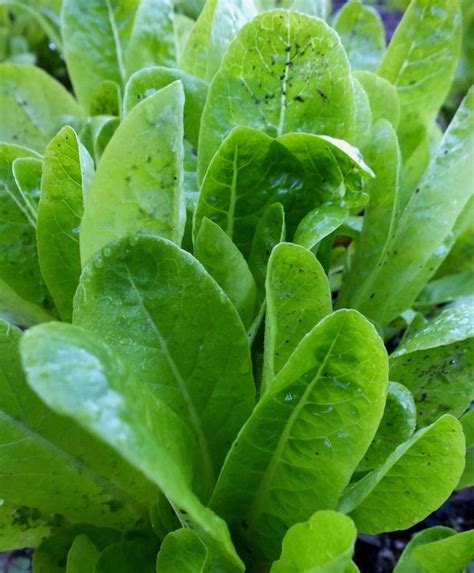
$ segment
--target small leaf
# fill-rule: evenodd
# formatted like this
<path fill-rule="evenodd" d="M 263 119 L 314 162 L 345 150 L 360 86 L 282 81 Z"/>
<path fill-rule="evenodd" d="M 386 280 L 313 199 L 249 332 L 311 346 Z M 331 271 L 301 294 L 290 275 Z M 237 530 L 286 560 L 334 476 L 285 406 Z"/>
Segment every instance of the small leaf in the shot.
<path fill-rule="evenodd" d="M 22 197 L 25 210 L 25 214 L 30 221 L 36 226 L 38 211 L 38 206 L 40 195 L 40 191 L 42 172 L 42 161 L 34 157 L 19 157 L 12 162 L 12 170 L 15 182 Z"/>
<path fill-rule="evenodd" d="M 323 239 L 338 229 L 346 220 L 349 216 L 349 211 L 347 207 L 338 204 L 326 203 L 308 213 L 300 222 L 295 233 L 294 242 L 308 249 L 312 250 L 316 248 Z"/>
<path fill-rule="evenodd" d="M 209 568 L 208 552 L 206 547 L 191 529 L 187 528 L 183 528 L 169 533 L 164 539 L 159 551 L 156 566 L 156 573 L 203 573 L 207 571 L 212 571 Z"/>
<path fill-rule="evenodd" d="M 155 563 L 157 550 L 153 543 L 141 541 L 121 541 L 111 545 L 104 550 L 96 562 L 92 573 L 135 573 L 139 571 L 141 573 L 156 573 Z"/>
<path fill-rule="evenodd" d="M 368 96 L 371 110 L 373 123 L 380 119 L 385 119 L 389 121 L 394 129 L 398 127 L 400 115 L 400 105 L 398 93 L 395 87 L 387 80 L 374 73 L 367 71 L 356 71 L 353 75 L 360 83 Z"/>
<path fill-rule="evenodd" d="M 466 439 L 466 463 L 464 471 L 458 484 L 457 489 L 460 489 L 473 486 L 474 484 L 474 409 L 471 409 L 461 417 L 460 421 L 463 427 L 464 434 Z"/>
<path fill-rule="evenodd" d="M 100 554 L 99 550 L 97 548 L 87 535 L 81 534 L 76 537 L 73 542 L 67 556 L 67 560 L 66 573 L 93 573 L 95 564 Z"/>
<path fill-rule="evenodd" d="M 90 103 L 89 116 L 119 116 L 121 108 L 121 88 L 119 84 L 114 81 L 105 80 L 95 86 L 90 97 Z"/>

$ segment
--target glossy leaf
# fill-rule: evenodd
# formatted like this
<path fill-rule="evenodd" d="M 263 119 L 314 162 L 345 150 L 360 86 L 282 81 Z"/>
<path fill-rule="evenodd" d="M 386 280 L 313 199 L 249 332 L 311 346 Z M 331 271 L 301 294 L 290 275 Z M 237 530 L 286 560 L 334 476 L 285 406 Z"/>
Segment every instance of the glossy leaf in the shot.
<path fill-rule="evenodd" d="M 210 87 L 207 103 L 203 114 L 199 145 L 199 180 L 201 181 L 210 162 L 221 142 L 235 126 L 246 126 L 260 130 L 272 137 L 295 131 L 322 134 L 351 140 L 354 129 L 354 103 L 352 85 L 347 58 L 336 34 L 322 21 L 300 13 L 284 11 L 272 11 L 260 14 L 242 29 L 225 54 L 221 66 Z"/>
<path fill-rule="evenodd" d="M 75 101 L 62 85 L 39 68 L 30 65 L 22 64 L 1 63 L 0 68 L 0 108 L 2 112 L 2 120 L 0 124 L 0 141 L 30 148 L 42 153 L 52 137 L 65 124 L 78 125 L 82 119 L 82 111 Z"/>
<path fill-rule="evenodd" d="M 424 327 L 417 330 L 403 340 L 401 344 L 392 355 L 390 361 L 391 378 L 402 383 L 413 393 L 417 409 L 418 425 L 422 427 L 434 421 L 443 413 L 450 413 L 457 417 L 461 416 L 474 398 L 474 385 L 472 380 L 474 340 L 474 314 L 472 305 L 467 304 L 453 309 L 446 309 Z"/>
<path fill-rule="evenodd" d="M 332 308 L 331 295 L 328 281 L 323 269 L 313 253 L 300 246 L 289 243 L 281 243 L 274 248 L 269 260 L 266 284 L 266 307 L 263 385 L 266 390 L 272 383 L 274 378 L 280 371 L 305 335 L 327 315 L 331 313 Z"/>
<path fill-rule="evenodd" d="M 191 529 L 187 528 L 183 528 L 169 533 L 163 541 L 158 555 L 156 567 L 156 573 L 200 573 L 211 572 L 207 548 Z"/>
<path fill-rule="evenodd" d="M 125 358 L 133 373 L 153 389 L 154 393 L 190 425 L 198 441 L 201 482 L 204 490 L 212 486 L 215 475 L 231 443 L 253 406 L 254 391 L 246 333 L 235 309 L 219 287 L 194 258 L 169 241 L 149 236 L 139 236 L 131 240 L 123 240 L 107 247 L 93 259 L 83 274 L 76 301 L 74 322 L 99 334 Z"/>
<path fill-rule="evenodd" d="M 183 131 L 182 119 L 184 96 L 181 83 L 176 81 L 135 107 L 121 124 L 113 136 L 100 161 L 81 224 L 80 245 L 82 263 L 86 263 L 92 255 L 110 241 L 140 232 L 151 232 L 180 243 L 184 230 L 184 196 L 182 191 Z"/>
<path fill-rule="evenodd" d="M 249 327 L 254 317 L 254 313 L 256 297 L 256 288 L 255 281 L 243 256 L 225 232 L 216 224 L 206 218 L 202 222 L 196 239 L 195 256 L 209 273 L 216 281 L 227 295 L 239 313 L 245 326 Z"/>
<path fill-rule="evenodd" d="M 346 51 L 352 70 L 361 70 L 376 71 L 385 51 L 385 30 L 381 19 L 374 7 L 363 5 L 359 0 L 345 3 L 336 16 L 334 22 L 334 28 L 338 34 Z"/>
<path fill-rule="evenodd" d="M 192 457 L 188 454 L 196 449 L 185 427 L 171 411 L 143 387 L 138 394 L 138 381 L 129 375 L 125 363 L 99 337 L 78 327 L 61 323 L 52 323 L 32 328 L 24 338 L 22 353 L 30 384 L 47 404 L 62 415 L 74 417 L 82 426 L 107 443 L 144 474 L 162 490 L 179 513 L 183 522 L 191 522 L 199 535 L 218 548 L 233 570 L 239 570 L 240 562 L 234 551 L 224 522 L 202 505 L 190 488 Z"/>
<path fill-rule="evenodd" d="M 223 467 L 210 504 L 229 524 L 235 536 L 258 556 L 271 560 L 278 557 L 281 541 L 288 527 L 309 517 L 315 510 L 334 508 L 352 473 L 370 444 L 383 413 L 387 381 L 387 360 L 384 347 L 373 326 L 355 311 L 343 310 L 325 318 L 304 338 L 258 404 L 236 439 Z"/>
<path fill-rule="evenodd" d="M 81 534 L 75 538 L 68 553 L 67 560 L 66 573 L 93 573 L 95 564 L 100 554 L 99 550 L 97 548 L 87 535 Z"/>
<path fill-rule="evenodd" d="M 180 58 L 179 67 L 189 73 L 206 80 L 212 79 L 219 67 L 221 60 L 229 45 L 240 29 L 256 15 L 257 11 L 252 0 L 207 0 L 187 40 Z"/>
<path fill-rule="evenodd" d="M 128 114 L 139 102 L 175 81 L 182 80 L 185 96 L 184 111 L 184 136 L 193 146 L 197 146 L 201 117 L 207 94 L 207 86 L 205 82 L 180 70 L 156 66 L 141 70 L 132 75 L 126 85 L 124 97 L 124 116 Z"/>
<path fill-rule="evenodd" d="M 41 197 L 39 205 L 37 228 L 38 254 L 42 274 L 63 320 L 70 321 L 72 317 L 72 300 L 78 284 L 81 268 L 79 246 L 79 232 L 84 203 L 94 175 L 94 167 L 92 159 L 82 145 L 73 129 L 65 126 L 48 145 L 43 163 L 43 175 L 41 185 Z"/>
<path fill-rule="evenodd" d="M 354 76 L 360 83 L 368 96 L 372 115 L 372 120 L 374 123 L 379 119 L 385 119 L 389 121 L 395 130 L 397 129 L 400 117 L 400 105 L 398 93 L 395 87 L 388 80 L 368 71 L 355 71 Z"/>
<path fill-rule="evenodd" d="M 326 510 L 317 512 L 306 522 L 293 525 L 286 534 L 283 541 L 281 557 L 271 566 L 271 573 L 286 573 L 290 571 L 294 573 L 308 573 L 312 572 L 325 573 L 331 573 L 337 571 L 345 571 L 350 566 L 357 534 L 354 524 L 348 517 L 333 511 Z"/>
<path fill-rule="evenodd" d="M 410 391 L 401 384 L 393 382 L 389 382 L 387 397 L 384 413 L 379 427 L 372 443 L 363 458 L 356 471 L 368 471 L 380 466 L 399 445 L 407 440 L 413 435 L 416 425 L 416 408 L 413 397 Z"/>
<path fill-rule="evenodd" d="M 353 519 L 359 532 L 371 534 L 408 528 L 422 520 L 444 502 L 455 488 L 462 473 L 464 465 L 465 445 L 461 424 L 451 415 L 444 415 L 433 424 L 419 431 L 409 440 L 398 447 L 381 466 L 348 488 L 339 505 L 339 511 L 346 513 Z"/>
<path fill-rule="evenodd" d="M 474 408 L 462 416 L 460 420 L 463 427 L 464 434 L 466 439 L 466 463 L 464 471 L 458 484 L 457 489 L 460 489 L 474 486 Z"/>
<path fill-rule="evenodd" d="M 349 216 L 349 211 L 347 207 L 339 204 L 327 203 L 309 212 L 300 222 L 295 233 L 294 242 L 308 249 L 312 250 L 326 237 L 338 229 Z"/>

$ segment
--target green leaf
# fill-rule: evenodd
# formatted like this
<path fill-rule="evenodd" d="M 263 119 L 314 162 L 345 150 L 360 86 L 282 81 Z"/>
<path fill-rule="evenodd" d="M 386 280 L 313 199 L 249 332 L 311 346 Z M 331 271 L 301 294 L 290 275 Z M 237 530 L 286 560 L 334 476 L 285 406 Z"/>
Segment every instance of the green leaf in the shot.
<path fill-rule="evenodd" d="M 474 409 L 472 409 L 462 416 L 460 420 L 466 440 L 466 464 L 464 470 L 456 489 L 460 489 L 473 486 L 474 484 Z"/>
<path fill-rule="evenodd" d="M 92 95 L 97 86 L 105 81 L 115 82 L 119 86 L 123 86 L 126 76 L 124 48 L 133 28 L 135 14 L 140 0 L 63 0 L 61 16 L 61 28 L 63 40 L 63 49 L 69 75 L 77 98 L 86 111 L 90 111 Z"/>
<path fill-rule="evenodd" d="M 256 296 L 256 288 L 255 281 L 243 256 L 228 236 L 219 226 L 205 217 L 202 222 L 196 239 L 195 256 L 221 287 L 237 310 L 244 324 L 247 328 L 251 325 L 254 315 Z"/>
<path fill-rule="evenodd" d="M 43 540 L 47 538 L 59 524 L 60 520 L 41 515 L 40 511 L 21 505 L 17 506 L 8 504 L 4 499 L 0 509 L 0 551 L 9 551 L 26 547 L 35 548 L 39 546 Z"/>
<path fill-rule="evenodd" d="M 0 144 L 0 211 L 2 215 L 0 222 L 0 311 L 2 316 L 12 318 L 20 324 L 29 324 L 48 319 L 50 313 L 54 313 L 54 306 L 49 294 L 42 280 L 38 261 L 35 230 L 30 220 L 26 218 L 24 211 L 19 206 L 19 191 L 14 180 L 12 169 L 12 164 L 19 158 L 35 158 L 39 157 L 34 151 L 17 146 L 6 144 Z"/>
<path fill-rule="evenodd" d="M 331 0 L 256 0 L 256 4 L 260 11 L 268 10 L 272 10 L 276 8 L 282 8 L 289 9 L 305 13 L 320 18 L 327 19 L 331 13 Z"/>
<path fill-rule="evenodd" d="M 69 529 L 61 529 L 52 536 L 44 541 L 35 551 L 33 558 L 33 567 L 35 573 L 67 573 L 66 569 L 67 561 L 67 556 L 69 549 L 75 538 L 75 530 Z"/>
<path fill-rule="evenodd" d="M 344 572 L 350 566 L 357 534 L 355 527 L 351 519 L 333 511 L 328 510 L 315 512 L 307 522 L 294 524 L 286 534 L 283 541 L 281 557 L 271 566 L 271 573 L 309 573 L 313 572 L 322 573 Z"/>
<path fill-rule="evenodd" d="M 281 203 L 273 203 L 264 211 L 256 227 L 255 232 L 248 259 L 249 267 L 255 279 L 257 290 L 257 307 L 261 304 L 265 297 L 265 283 L 266 279 L 268 262 L 272 251 L 274 247 L 285 239 L 285 216 L 283 207 Z"/>
<path fill-rule="evenodd" d="M 460 298 L 471 296 L 474 292 L 474 268 L 458 273 L 441 277 L 428 283 L 419 295 L 415 304 L 417 307 L 426 306 L 437 305 L 453 301 Z"/>
<path fill-rule="evenodd" d="M 102 552 L 95 565 L 92 573 L 135 573 L 138 571 L 141 573 L 156 573 L 155 563 L 156 557 L 156 548 L 152 543 L 137 540 L 133 541 L 122 541 L 111 545 Z"/>
<path fill-rule="evenodd" d="M 397 89 L 400 100 L 401 110 L 400 127 L 399 132 L 405 157 L 405 151 L 418 126 L 428 126 L 435 118 L 448 93 L 454 74 L 459 54 L 461 37 L 461 14 L 459 0 L 413 0 L 404 15 L 386 51 L 378 72 L 380 76 L 390 81 Z"/>
<path fill-rule="evenodd" d="M 81 425 L 107 443 L 158 486 L 170 500 L 183 523 L 190 522 L 201 537 L 222 552 L 223 556 L 233 567 L 230 571 L 239 570 L 240 561 L 236 555 L 224 522 L 201 504 L 190 488 L 192 457 L 188 454 L 196 450 L 183 426 L 171 411 L 142 386 L 139 393 L 137 379 L 130 376 L 124 362 L 97 336 L 79 327 L 62 323 L 52 323 L 38 326 L 28 332 L 23 341 L 22 353 L 30 384 L 48 405 L 62 415 L 74 417 Z"/>
<path fill-rule="evenodd" d="M 187 528 L 182 528 L 168 534 L 161 545 L 157 560 L 156 573 L 200 573 L 211 572 L 207 548 L 191 529 Z"/>
<path fill-rule="evenodd" d="M 343 205 L 330 203 L 326 203 L 311 211 L 302 219 L 297 228 L 295 233 L 294 242 L 310 250 L 316 248 L 323 239 L 338 229 L 345 221 L 349 216 L 349 211 L 347 207 Z"/>
<path fill-rule="evenodd" d="M 400 105 L 398 93 L 395 87 L 387 80 L 374 73 L 367 71 L 356 71 L 353 75 L 360 83 L 368 96 L 371 110 L 373 124 L 379 119 L 385 119 L 390 122 L 395 130 L 397 129 L 400 117 Z"/>
<path fill-rule="evenodd" d="M 416 409 L 413 397 L 410 391 L 401 384 L 393 382 L 389 382 L 387 397 L 384 413 L 378 429 L 373 441 L 365 454 L 363 459 L 356 470 L 363 472 L 374 469 L 382 464 L 396 448 L 399 445 L 407 440 L 413 435 L 416 425 Z"/>
<path fill-rule="evenodd" d="M 0 6 L 6 6 L 13 9 L 14 14 L 18 12 L 21 14 L 25 14 L 33 20 L 35 27 L 37 24 L 48 37 L 57 47 L 61 51 L 62 40 L 57 15 L 53 10 L 49 9 L 46 1 L 46 6 L 41 6 L 42 2 L 27 2 L 24 0 L 14 1 L 16 0 L 0 0 Z"/>
<path fill-rule="evenodd" d="M 420 430 L 409 440 L 398 447 L 381 466 L 354 484 L 348 487 L 339 505 L 339 511 L 346 513 L 353 519 L 360 533 L 372 534 L 408 528 L 422 520 L 441 505 L 455 488 L 462 473 L 464 465 L 465 446 L 461 425 L 457 419 L 449 415 L 444 415 L 433 424 Z"/>
<path fill-rule="evenodd" d="M 174 22 L 176 41 L 176 51 L 177 61 L 179 62 L 185 46 L 192 31 L 195 25 L 195 21 L 184 14 L 179 13 L 175 13 Z"/>
<path fill-rule="evenodd" d="M 120 119 L 117 117 L 112 117 L 100 125 L 96 132 L 93 142 L 94 156 L 97 165 L 99 163 L 105 150 L 113 136 L 115 132 L 120 125 Z"/>
<path fill-rule="evenodd" d="M 189 424 L 197 439 L 203 489 L 212 487 L 214 478 L 233 439 L 252 408 L 255 394 L 246 333 L 235 309 L 219 287 L 194 258 L 169 241 L 149 236 L 139 236 L 109 246 L 96 256 L 83 274 L 75 303 L 74 321 L 92 331 L 102 335 L 127 361 L 130 367 L 140 380 L 146 371 L 145 381 L 163 401 Z"/>
<path fill-rule="evenodd" d="M 472 196 L 472 166 L 474 162 L 474 90 L 470 90 L 451 123 L 416 192 L 411 195 L 404 209 L 399 214 L 396 207 L 391 212 L 392 226 L 384 229 L 385 242 L 383 256 L 365 284 L 362 292 L 357 293 L 357 302 L 351 292 L 351 304 L 383 327 L 412 305 L 419 293 L 447 254 L 457 235 L 456 226 L 463 226 L 458 220 Z M 448 188 L 452 191 L 446 194 Z"/>
<path fill-rule="evenodd" d="M 322 134 L 352 140 L 355 119 L 353 90 L 348 61 L 337 35 L 323 21 L 297 12 L 272 11 L 260 14 L 241 30 L 225 54 L 218 72 L 210 85 L 208 98 L 203 114 L 199 145 L 199 163 L 198 176 L 201 181 L 214 154 L 222 141 L 236 125 L 252 127 L 272 136 L 295 131 Z"/>
<path fill-rule="evenodd" d="M 132 75 L 126 85 L 123 105 L 124 109 L 124 115 L 128 115 L 134 106 L 141 101 L 173 82 L 179 80 L 183 83 L 185 97 L 184 110 L 184 136 L 195 147 L 197 146 L 201 117 L 207 95 L 207 84 L 203 81 L 180 70 L 161 67 L 157 66 L 141 70 Z"/>
<path fill-rule="evenodd" d="M 93 89 L 90 96 L 89 116 L 104 116 L 106 115 L 115 116 L 120 116 L 121 100 L 121 86 L 115 81 L 106 80 L 97 84 Z"/>
<path fill-rule="evenodd" d="M 264 389 L 268 389 L 304 336 L 332 310 L 331 293 L 325 272 L 316 258 L 310 251 L 298 245 L 287 243 L 281 243 L 274 248 L 269 260 L 266 284 L 266 309 L 263 381 Z"/>
<path fill-rule="evenodd" d="M 172 0 L 141 0 L 136 11 L 132 28 L 124 57 L 124 63 L 127 75 L 150 66 L 159 65 L 174 67 L 176 63 L 176 42 L 174 24 L 174 13 Z"/>
<path fill-rule="evenodd" d="M 414 394 L 417 410 L 418 425 L 422 427 L 434 421 L 443 413 L 450 413 L 459 418 L 474 399 L 474 386 L 472 382 L 474 339 L 474 309 L 472 305 L 467 304 L 459 307 L 446 309 L 424 327 L 416 330 L 413 334 L 405 338 L 390 359 L 390 370 L 391 378 L 404 384 Z"/>
<path fill-rule="evenodd" d="M 364 149 L 368 142 L 368 137 L 370 134 L 370 127 L 372 123 L 372 114 L 368 95 L 360 82 L 352 74 L 352 81 L 354 93 L 355 111 L 355 130 L 354 143 L 358 149 Z"/>
<path fill-rule="evenodd" d="M 15 182 L 22 197 L 25 210 L 25 214 L 35 227 L 37 218 L 40 193 L 40 189 L 42 173 L 42 161 L 34 157 L 19 157 L 12 162 L 12 170 Z"/>
<path fill-rule="evenodd" d="M 375 8 L 363 5 L 361 1 L 352 1 L 346 3 L 338 12 L 335 18 L 333 26 L 339 36 L 347 54 L 352 70 L 362 70 L 375 71 L 379 65 L 386 48 L 384 27 L 381 19 Z"/>
<path fill-rule="evenodd" d="M 2 120 L 0 124 L 0 141 L 30 148 L 42 152 L 54 134 L 65 124 L 78 125 L 82 119 L 82 111 L 75 101 L 62 85 L 39 68 L 30 65 L 22 64 L 1 63 L 0 68 L 0 108 L 2 112 Z"/>
<path fill-rule="evenodd" d="M 466 531 L 462 533 L 457 533 L 452 529 L 444 527 L 432 527 L 416 534 L 406 547 L 393 573 L 458 573 L 471 564 L 474 557 L 474 531 Z"/>
<path fill-rule="evenodd" d="M 383 413 L 387 381 L 387 359 L 384 347 L 373 326 L 358 313 L 350 310 L 342 310 L 324 319 L 304 338 L 258 404 L 234 443 L 219 477 L 210 506 L 229 523 L 236 539 L 241 539 L 258 556 L 271 560 L 276 559 L 280 550 L 280 543 L 289 526 L 307 519 L 317 509 L 334 509 L 353 472 L 372 440 Z"/>
<path fill-rule="evenodd" d="M 75 538 L 67 555 L 67 560 L 66 573 L 94 573 L 94 566 L 100 554 L 98 549 L 86 534 L 80 534 Z"/>
<path fill-rule="evenodd" d="M 65 126 L 47 147 L 43 163 L 43 175 L 41 185 L 41 196 L 39 206 L 37 228 L 38 254 L 42 275 L 63 320 L 72 321 L 72 302 L 79 280 L 81 269 L 79 246 L 79 231 L 84 203 L 94 175 L 94 167 L 92 159 L 82 145 L 73 129 Z"/>
<path fill-rule="evenodd" d="M 252 0 L 207 0 L 200 15 L 187 40 L 179 61 L 179 67 L 185 71 L 206 80 L 212 79 L 218 69 L 222 59 L 229 45 L 240 29 L 255 16 L 257 12 Z"/>
<path fill-rule="evenodd" d="M 82 263 L 86 263 L 92 255 L 110 241 L 134 234 L 139 231 L 152 232 L 180 243 L 183 234 L 185 211 L 182 189 L 183 133 L 182 119 L 183 115 L 184 95 L 181 82 L 175 82 L 161 90 L 135 107 L 120 125 L 106 149 L 97 170 L 89 200 L 85 208 L 81 226 L 80 242 Z"/>

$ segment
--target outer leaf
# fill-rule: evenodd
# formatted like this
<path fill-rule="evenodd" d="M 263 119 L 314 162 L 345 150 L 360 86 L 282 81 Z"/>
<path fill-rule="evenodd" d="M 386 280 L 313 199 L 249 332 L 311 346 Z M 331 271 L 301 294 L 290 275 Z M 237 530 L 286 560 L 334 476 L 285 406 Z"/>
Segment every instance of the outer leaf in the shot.
<path fill-rule="evenodd" d="M 199 17 L 187 40 L 180 58 L 179 67 L 192 74 L 207 80 L 212 79 L 219 67 L 222 58 L 231 42 L 243 25 L 250 21 L 257 13 L 253 0 L 207 0 Z"/>
<path fill-rule="evenodd" d="M 73 416 L 81 425 L 116 449 L 127 460 L 141 471 L 163 491 L 179 513 L 183 522 L 190 521 L 201 536 L 213 546 L 218 547 L 233 566 L 232 571 L 239 568 L 239 560 L 234 551 L 224 523 L 208 509 L 201 505 L 189 486 L 190 444 L 184 428 L 169 410 L 144 389 L 139 394 L 137 384 L 129 378 L 125 364 L 96 335 L 74 326 L 61 323 L 50 323 L 30 330 L 23 343 L 23 355 L 31 386 L 50 406 L 63 415 Z"/>
<path fill-rule="evenodd" d="M 124 58 L 125 69 L 128 75 L 147 67 L 157 65 L 172 67 L 176 64 L 176 42 L 174 24 L 174 13 L 172 0 L 141 0 L 138 6 Z"/>
<path fill-rule="evenodd" d="M 33 66 L 22 64 L 1 63 L 0 68 L 0 108 L 2 112 L 2 120 L 0 124 L 0 141 L 20 145 L 42 152 L 53 135 L 65 124 L 75 125 L 79 123 L 82 118 L 82 112 L 77 103 L 61 84 L 49 76 L 42 70 Z"/>
<path fill-rule="evenodd" d="M 202 180 L 208 165 L 221 142 L 236 125 L 252 127 L 274 136 L 294 131 L 323 134 L 350 140 L 354 130 L 354 99 L 349 67 L 345 53 L 335 32 L 322 21 L 300 13 L 283 11 L 274 11 L 261 14 L 242 29 L 225 54 L 221 66 L 210 87 L 208 99 L 203 114 L 199 145 L 199 179 Z"/>
<path fill-rule="evenodd" d="M 204 267 L 222 288 L 239 313 L 245 326 L 249 327 L 254 317 L 254 313 L 256 297 L 256 288 L 255 281 L 243 256 L 225 232 L 216 224 L 206 218 L 202 222 L 196 239 L 195 254 L 196 258 L 202 263 Z"/>
<path fill-rule="evenodd" d="M 256 0 L 256 4 L 260 11 L 271 10 L 277 8 L 282 8 L 294 10 L 309 14 L 320 18 L 327 19 L 331 13 L 331 0 Z"/>
<path fill-rule="evenodd" d="M 201 117 L 207 94 L 207 86 L 205 82 L 180 70 L 161 67 L 156 66 L 141 70 L 132 75 L 125 87 L 124 102 L 124 115 L 128 114 L 135 105 L 176 80 L 182 80 L 185 96 L 184 111 L 184 136 L 193 146 L 197 146 Z"/>
<path fill-rule="evenodd" d="M 465 207 L 472 196 L 472 183 L 474 159 L 474 90 L 470 90 L 444 135 L 440 146 L 418 188 L 396 219 L 397 223 L 391 234 L 386 234 L 387 240 L 383 257 L 365 285 L 363 294 L 356 303 L 352 300 L 352 305 L 383 326 L 412 305 L 424 285 L 450 250 L 448 245 L 455 240 L 454 228 Z M 451 189 L 450 193 L 446 195 L 446 189 Z"/>
<path fill-rule="evenodd" d="M 382 21 L 376 10 L 370 6 L 366 6 L 357 0 L 345 4 L 336 15 L 334 22 L 334 28 L 339 35 L 353 70 L 362 70 L 375 71 L 379 64 L 385 51 L 385 33 Z"/>
<path fill-rule="evenodd" d="M 472 378 L 474 363 L 474 308 L 469 304 L 452 309 L 448 308 L 425 326 L 404 339 L 402 343 L 393 354 L 390 361 L 391 378 L 402 383 L 413 392 L 417 408 L 418 426 L 424 426 L 434 421 L 443 413 L 448 412 L 459 418 L 474 398 L 474 384 Z"/>
<path fill-rule="evenodd" d="M 64 53 L 68 71 L 76 96 L 86 111 L 90 111 L 91 97 L 93 92 L 98 85 L 105 81 L 116 82 L 119 86 L 123 85 L 126 75 L 124 59 L 124 47 L 133 27 L 135 12 L 139 4 L 139 0 L 64 0 L 61 15 L 61 25 Z"/>
<path fill-rule="evenodd" d="M 442 527 L 432 527 L 415 535 L 405 549 L 393 573 L 458 573 L 471 563 L 474 558 L 474 531 L 468 531 L 461 533 L 456 533 L 453 529 Z"/>
<path fill-rule="evenodd" d="M 161 90 L 135 107 L 118 128 L 106 149 L 98 167 L 91 194 L 82 219 L 80 241 L 82 263 L 86 263 L 92 255 L 110 241 L 142 231 L 152 232 L 180 243 L 183 234 L 185 213 L 184 196 L 182 192 L 183 130 L 182 120 L 184 97 L 181 82 L 176 82 Z"/>
<path fill-rule="evenodd" d="M 237 313 L 223 292 L 194 258 L 170 242 L 154 237 L 142 237 L 134 238 L 130 244 L 127 240 L 116 243 L 97 255 L 83 275 L 76 300 L 75 322 L 101 335 L 124 356 L 139 380 L 146 371 L 146 381 L 157 395 L 189 424 L 197 438 L 203 487 L 208 488 L 213 485 L 214 475 L 237 432 L 252 409 L 255 391 L 252 378 L 249 352 L 246 334 Z"/>
<path fill-rule="evenodd" d="M 461 489 L 466 487 L 470 487 L 474 485 L 474 408 L 462 416 L 460 420 L 462 425 L 466 440 L 466 463 L 464 471 L 458 484 L 457 489 Z"/>
<path fill-rule="evenodd" d="M 272 560 L 278 556 L 281 541 L 288 527 L 309 517 L 315 510 L 334 508 L 352 473 L 368 447 L 382 416 L 387 382 L 387 361 L 384 347 L 372 325 L 355 311 L 343 310 L 323 319 L 302 341 L 263 397 L 242 429 L 226 460 L 211 501 L 211 506 L 227 520 L 236 535 L 259 556 Z"/>
<path fill-rule="evenodd" d="M 59 525 L 58 520 L 51 519 L 47 516 L 42 516 L 39 511 L 23 506 L 17 506 L 11 505 L 3 500 L 0 510 L 0 551 L 8 551 L 25 547 L 36 548 Z"/>
<path fill-rule="evenodd" d="M 387 400 L 385 406 L 384 414 L 379 427 L 372 443 L 358 467 L 356 471 L 366 471 L 371 470 L 381 465 L 389 456 L 394 451 L 398 445 L 407 440 L 413 435 L 416 425 L 416 408 L 413 397 L 410 391 L 402 385 L 394 382 L 390 382 L 388 388 Z"/>
<path fill-rule="evenodd" d="M 374 123 L 379 119 L 385 119 L 389 121 L 395 130 L 397 129 L 400 117 L 400 105 L 398 93 L 395 87 L 387 80 L 375 74 L 368 71 L 356 71 L 354 76 L 361 84 L 368 96 L 372 113 L 372 120 Z"/>
<path fill-rule="evenodd" d="M 312 573 L 332 573 L 345 571 L 350 566 L 357 534 L 354 524 L 348 517 L 329 510 L 317 512 L 306 522 L 293 525 L 286 534 L 283 543 L 281 556 L 272 566 L 271 573 Z"/>
<path fill-rule="evenodd" d="M 444 415 L 433 424 L 417 432 L 410 440 L 400 445 L 380 467 L 349 487 L 339 505 L 339 511 L 350 514 L 359 532 L 371 534 L 407 528 L 420 521 L 437 508 L 446 500 L 457 484 L 463 470 L 465 450 L 464 439 L 460 423 L 452 416 Z"/>
<path fill-rule="evenodd" d="M 99 550 L 97 548 L 87 535 L 81 534 L 76 537 L 68 553 L 67 562 L 66 573 L 94 573 L 94 566 L 100 554 Z"/>
<path fill-rule="evenodd" d="M 396 86 L 400 99 L 401 109 L 400 134 L 403 141 L 410 145 L 409 140 L 417 126 L 430 124 L 435 118 L 439 109 L 446 97 L 453 78 L 460 48 L 461 32 L 461 12 L 458 0 L 414 0 L 410 4 L 389 45 L 379 69 L 378 73 Z"/>
<path fill-rule="evenodd" d="M 191 529 L 187 528 L 182 528 L 168 534 L 161 545 L 156 564 L 156 573 L 200 573 L 211 572 L 207 548 Z"/>
<path fill-rule="evenodd" d="M 332 311 L 331 294 L 326 274 L 315 256 L 303 247 L 289 243 L 281 243 L 275 247 L 270 257 L 266 282 L 266 305 L 265 342 L 263 379 L 264 388 L 269 388 L 273 380 L 285 364 L 304 336 L 322 319 Z"/>
<path fill-rule="evenodd" d="M 38 252 L 42 275 L 51 293 L 63 320 L 70 321 L 72 317 L 72 300 L 78 284 L 81 268 L 79 246 L 79 232 L 84 202 L 93 178 L 94 168 L 92 159 L 82 145 L 73 129 L 65 126 L 47 147 L 43 165 L 43 173 L 37 227 Z"/>
<path fill-rule="evenodd" d="M 9 317 L 21 324 L 27 324 L 47 320 L 50 312 L 54 312 L 54 306 L 41 277 L 37 256 L 35 229 L 20 208 L 18 202 L 19 192 L 12 174 L 12 163 L 19 158 L 39 158 L 36 153 L 25 148 L 7 144 L 0 144 L 0 211 L 2 215 L 0 219 L 0 279 L 1 291 L 0 300 L 1 304 L 0 311 L 2 316 Z"/>
<path fill-rule="evenodd" d="M 141 573 L 155 573 L 155 569 L 156 549 L 153 544 L 141 541 L 122 541 L 111 545 L 104 550 L 97 561 L 93 570 L 96 573 L 135 573 L 138 571 Z"/>
<path fill-rule="evenodd" d="M 347 207 L 339 204 L 327 203 L 309 212 L 301 221 L 297 228 L 294 239 L 295 243 L 311 250 L 318 246 L 321 241 L 341 226 L 349 216 L 349 211 Z"/>

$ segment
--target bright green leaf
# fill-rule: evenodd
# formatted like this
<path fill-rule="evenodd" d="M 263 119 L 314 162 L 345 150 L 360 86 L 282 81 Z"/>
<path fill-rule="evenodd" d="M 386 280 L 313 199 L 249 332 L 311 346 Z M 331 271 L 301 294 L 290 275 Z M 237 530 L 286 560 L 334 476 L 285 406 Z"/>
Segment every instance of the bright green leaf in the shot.
<path fill-rule="evenodd" d="M 42 173 L 42 161 L 34 157 L 19 157 L 12 162 L 12 170 L 15 182 L 22 197 L 25 209 L 24 211 L 28 219 L 36 225 Z"/>
<path fill-rule="evenodd" d="M 330 203 L 326 203 L 308 213 L 301 221 L 296 230 L 294 240 L 298 244 L 308 249 L 312 250 L 326 237 L 338 229 L 349 216 L 349 209 L 343 205 Z"/>
<path fill-rule="evenodd" d="M 474 409 L 471 409 L 461 417 L 460 421 L 462 425 L 466 440 L 466 463 L 464 471 L 458 484 L 457 489 L 460 489 L 473 486 L 474 484 Z"/>
<path fill-rule="evenodd" d="M 210 564 L 208 558 L 208 552 L 206 547 L 191 529 L 187 528 L 183 528 L 169 533 L 163 541 L 158 555 L 156 567 L 156 573 L 211 573 Z"/>
<path fill-rule="evenodd" d="M 361 84 L 368 96 L 372 115 L 372 120 L 374 123 L 379 119 L 385 119 L 389 121 L 395 130 L 397 129 L 400 117 L 400 106 L 399 97 L 396 88 L 387 80 L 375 74 L 368 71 L 356 71 L 354 76 Z"/>

